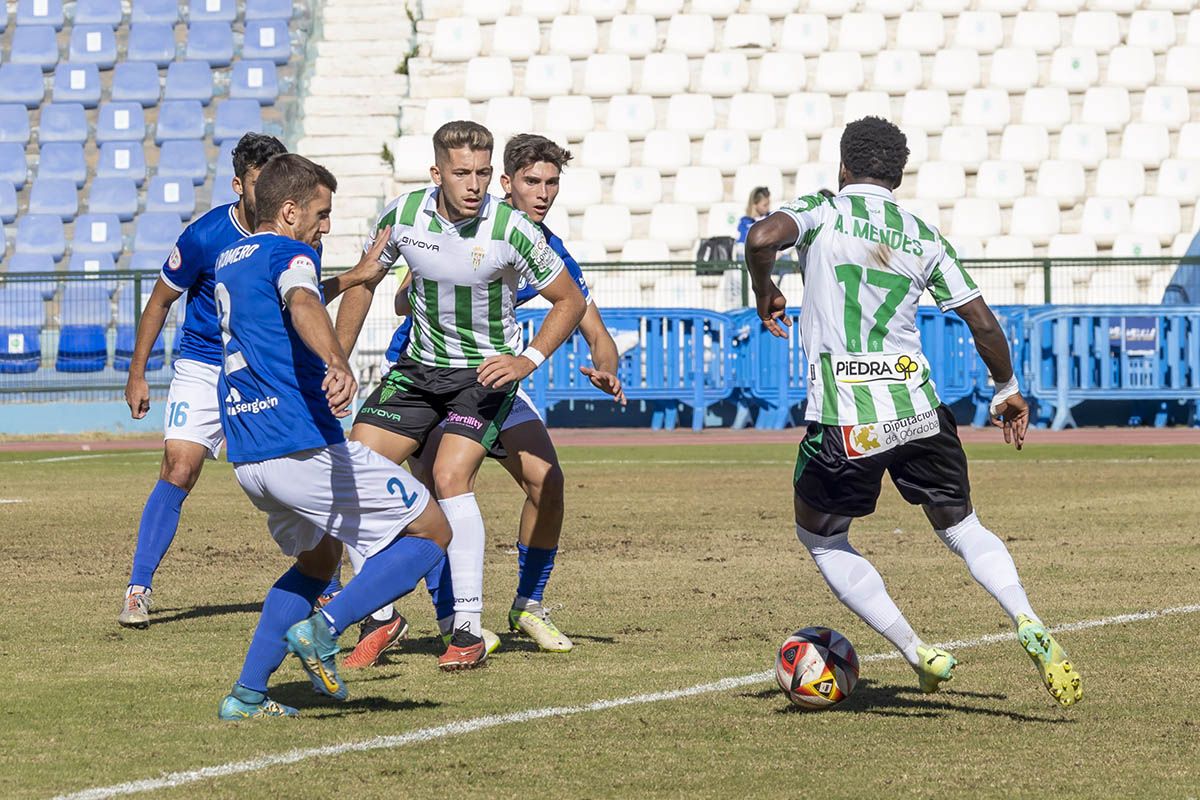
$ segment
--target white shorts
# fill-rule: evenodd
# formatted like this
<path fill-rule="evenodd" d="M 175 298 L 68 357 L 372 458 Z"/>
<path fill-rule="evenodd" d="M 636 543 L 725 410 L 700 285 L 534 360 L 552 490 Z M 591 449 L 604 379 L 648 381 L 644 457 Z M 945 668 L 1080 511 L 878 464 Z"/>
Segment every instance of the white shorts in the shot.
<path fill-rule="evenodd" d="M 235 464 L 235 477 L 254 505 L 268 514 L 269 531 L 284 554 L 294 557 L 315 547 L 327 533 L 368 558 L 388 545 L 425 510 L 431 495 L 410 473 L 358 442 L 346 442 L 263 461 Z"/>
<path fill-rule="evenodd" d="M 164 426 L 164 438 L 195 442 L 207 448 L 211 459 L 218 459 L 225 439 L 221 424 L 217 385 L 221 367 L 187 359 L 177 359 L 174 366 L 174 375 L 170 385 L 165 411 Z"/>

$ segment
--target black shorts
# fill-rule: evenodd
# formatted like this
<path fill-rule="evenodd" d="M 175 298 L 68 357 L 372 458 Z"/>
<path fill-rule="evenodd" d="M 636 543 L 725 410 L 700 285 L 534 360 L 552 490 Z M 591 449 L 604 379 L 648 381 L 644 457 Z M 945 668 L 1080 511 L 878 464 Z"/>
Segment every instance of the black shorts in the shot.
<path fill-rule="evenodd" d="M 426 366 L 402 356 L 367 399 L 355 418 L 355 423 L 369 424 L 414 439 L 423 445 L 432 430 L 445 420 L 444 432 L 459 435 L 480 443 L 492 455 L 503 458 L 504 452 L 499 443 L 499 433 L 516 397 L 518 382 L 498 390 L 478 384 L 476 368 L 447 368 Z"/>
<path fill-rule="evenodd" d="M 884 472 L 889 473 L 901 495 L 911 504 L 944 507 L 966 506 L 971 502 L 967 461 L 958 436 L 955 419 L 947 407 L 940 406 L 935 411 L 900 423 L 877 423 L 872 426 L 835 426 L 810 424 L 800 445 L 794 478 L 795 491 L 803 502 L 819 512 L 860 518 L 875 511 Z M 938 432 L 923 438 L 910 439 L 875 455 L 869 455 L 870 449 L 885 447 L 894 429 L 885 426 L 932 426 L 936 419 Z"/>

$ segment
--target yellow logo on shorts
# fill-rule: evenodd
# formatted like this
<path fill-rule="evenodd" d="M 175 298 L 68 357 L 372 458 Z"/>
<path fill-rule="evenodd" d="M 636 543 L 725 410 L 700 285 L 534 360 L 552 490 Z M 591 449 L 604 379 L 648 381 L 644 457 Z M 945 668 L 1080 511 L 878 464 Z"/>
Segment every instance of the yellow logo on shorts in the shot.
<path fill-rule="evenodd" d="M 879 448 L 881 446 L 876 435 L 874 428 L 871 426 L 861 426 L 855 431 L 854 438 L 854 442 L 861 451 L 865 452 Z"/>
<path fill-rule="evenodd" d="M 919 364 L 907 355 L 901 355 L 895 365 L 895 369 L 906 379 L 915 373 L 920 369 Z"/>

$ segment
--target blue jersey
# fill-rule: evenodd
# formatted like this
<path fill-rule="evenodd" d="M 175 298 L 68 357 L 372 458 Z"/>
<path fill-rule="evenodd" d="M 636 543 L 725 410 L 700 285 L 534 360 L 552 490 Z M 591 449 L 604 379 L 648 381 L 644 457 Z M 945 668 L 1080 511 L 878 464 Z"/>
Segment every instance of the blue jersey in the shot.
<path fill-rule="evenodd" d="M 319 255 L 310 245 L 272 233 L 260 233 L 241 241 L 222 252 L 217 261 L 215 296 L 225 353 L 218 385 L 222 426 L 226 437 L 229 462 L 238 463 L 260 461 L 345 441 L 342 426 L 330 410 L 322 386 L 326 364 L 304 344 L 294 328 L 283 300 L 291 289 L 320 293 Z"/>
<path fill-rule="evenodd" d="M 183 231 L 162 269 L 160 277 L 171 288 L 186 295 L 186 318 L 183 325 L 177 357 L 219 366 L 222 358 L 221 337 L 213 296 L 215 281 L 215 264 L 220 253 L 238 241 L 250 235 L 237 221 L 234 204 L 217 206 L 197 219 Z"/>
<path fill-rule="evenodd" d="M 567 250 L 562 240 L 550 231 L 544 223 L 537 224 L 545 236 L 550 247 L 563 261 L 568 272 L 581 290 L 586 303 L 592 303 L 592 298 L 580 266 Z M 388 362 L 394 364 L 398 361 L 406 346 L 412 324 L 410 317 L 406 317 L 394 333 L 386 354 Z M 538 296 L 538 291 L 528 284 L 527 280 L 523 278 L 519 282 L 514 304 L 518 308 Z"/>

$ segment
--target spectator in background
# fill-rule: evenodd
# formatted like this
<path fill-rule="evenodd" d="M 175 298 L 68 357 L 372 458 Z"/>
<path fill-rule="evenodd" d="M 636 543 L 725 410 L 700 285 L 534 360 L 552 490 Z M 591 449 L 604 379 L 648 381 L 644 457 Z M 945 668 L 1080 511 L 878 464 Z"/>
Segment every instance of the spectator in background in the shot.
<path fill-rule="evenodd" d="M 753 224 L 766 216 L 770 210 L 770 192 L 768 187 L 762 186 L 753 189 L 749 198 L 745 215 L 739 219 L 737 244 L 744 244 L 748 231 Z"/>

